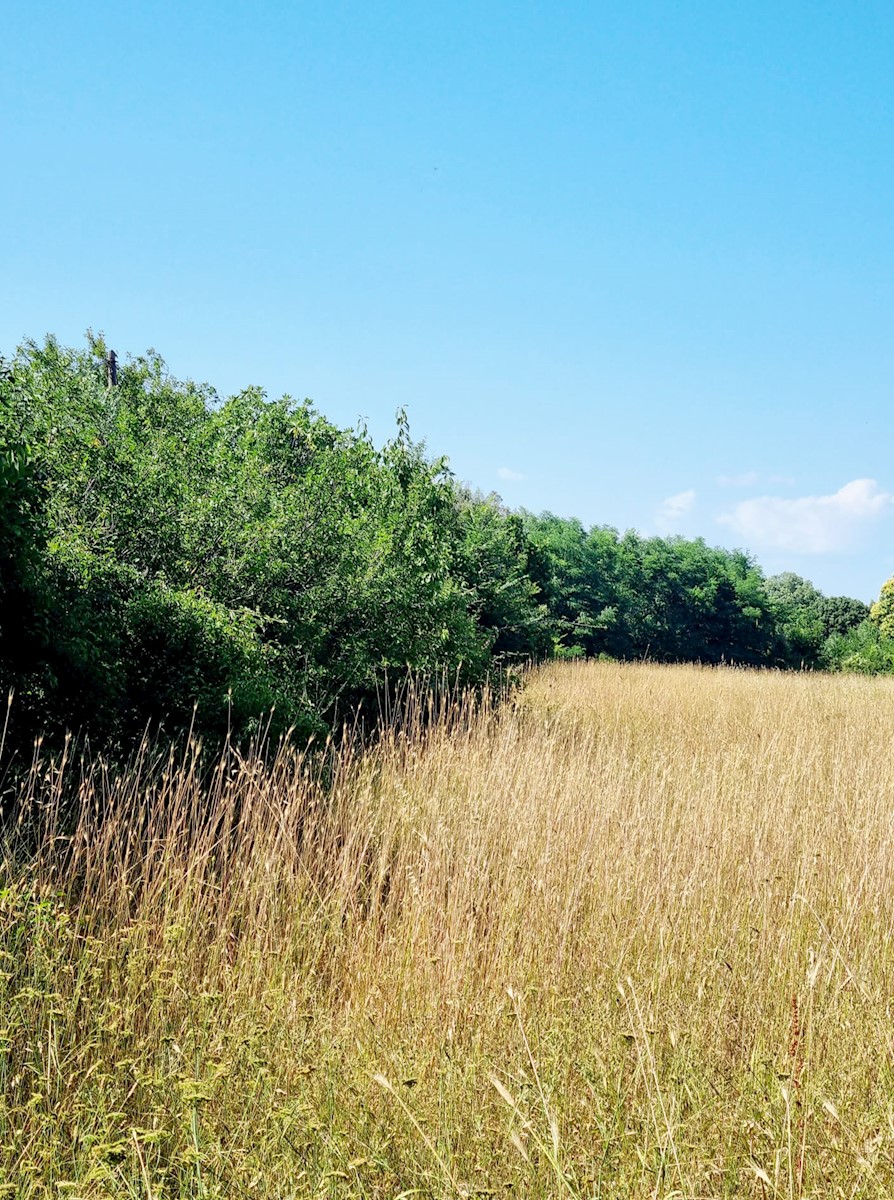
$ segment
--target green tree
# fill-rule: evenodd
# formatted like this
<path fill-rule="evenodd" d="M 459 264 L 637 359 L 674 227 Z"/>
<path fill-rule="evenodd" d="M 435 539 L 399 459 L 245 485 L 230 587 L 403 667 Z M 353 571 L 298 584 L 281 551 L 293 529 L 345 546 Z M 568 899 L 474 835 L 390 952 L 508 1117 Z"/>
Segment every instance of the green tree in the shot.
<path fill-rule="evenodd" d="M 541 564 L 536 549 L 528 539 L 521 518 L 505 509 L 494 495 L 484 497 L 457 487 L 456 498 L 459 509 L 461 540 L 458 547 L 457 571 L 465 587 L 469 608 L 479 628 L 486 636 L 490 654 L 497 663 L 505 664 L 543 658 L 552 648 L 547 611 L 542 601 L 542 587 L 532 576 Z"/>
<path fill-rule="evenodd" d="M 870 608 L 870 618 L 879 630 L 883 637 L 894 637 L 894 578 L 884 584 L 881 590 L 879 598 Z"/>
<path fill-rule="evenodd" d="M 620 537 L 615 530 L 599 526 L 587 531 L 578 522 L 564 521 L 548 513 L 537 518 L 525 513 L 526 531 L 550 564 L 546 599 L 559 654 L 610 655 L 621 658 L 649 657 L 662 661 L 696 660 L 710 662 L 778 663 L 781 651 L 774 609 L 766 592 L 762 574 L 744 554 L 708 547 L 702 540 L 643 538 L 630 530 Z"/>
<path fill-rule="evenodd" d="M 860 600 L 845 596 L 823 597 L 819 607 L 819 614 L 823 624 L 825 636 L 844 635 L 870 617 L 870 607 Z"/>
<path fill-rule="evenodd" d="M 822 615 L 824 598 L 821 592 L 809 581 L 792 572 L 787 572 L 766 579 L 767 592 L 776 609 L 778 624 L 785 643 L 787 660 L 791 666 L 805 665 L 814 666 L 819 663 L 827 633 Z"/>

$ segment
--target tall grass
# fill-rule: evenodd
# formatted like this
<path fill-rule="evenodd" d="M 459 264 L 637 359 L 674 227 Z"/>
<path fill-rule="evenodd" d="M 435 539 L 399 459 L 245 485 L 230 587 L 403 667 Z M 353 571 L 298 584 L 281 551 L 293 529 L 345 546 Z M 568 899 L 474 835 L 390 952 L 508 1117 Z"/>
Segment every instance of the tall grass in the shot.
<path fill-rule="evenodd" d="M 365 1197 L 490 1195 L 601 1197 L 890 1196 L 894 1190 L 894 685 L 889 681 L 670 667 L 564 664 L 534 672 L 519 698 L 496 709 L 467 700 L 435 725 L 410 721 L 366 755 L 333 750 L 324 769 L 285 746 L 275 757 L 225 755 L 209 773 L 196 753 L 160 760 L 145 746 L 123 774 L 94 763 L 36 761 L 4 835 L 0 884 L 0 1194 L 21 1197 Z"/>

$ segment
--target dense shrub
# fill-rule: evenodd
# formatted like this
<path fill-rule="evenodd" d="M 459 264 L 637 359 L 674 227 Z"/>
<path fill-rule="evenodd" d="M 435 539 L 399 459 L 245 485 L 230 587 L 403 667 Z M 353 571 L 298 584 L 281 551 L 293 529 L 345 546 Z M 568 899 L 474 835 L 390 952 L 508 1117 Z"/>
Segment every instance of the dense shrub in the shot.
<path fill-rule="evenodd" d="M 519 522 L 492 500 L 461 500 L 444 460 L 430 461 L 400 414 L 395 438 L 378 450 L 363 430 L 339 430 L 303 401 L 270 400 L 253 388 L 220 403 L 210 389 L 173 380 L 154 352 L 121 364 L 116 388 L 107 386 L 102 339 L 75 353 L 50 340 L 22 347 L 0 381 L 0 501 L 2 516 L 0 627 L 3 679 L 17 687 L 21 705 L 49 726 L 83 725 L 104 739 L 128 736 L 143 723 L 166 718 L 171 728 L 191 724 L 210 734 L 250 731 L 259 714 L 275 705 L 278 723 L 308 735 L 380 693 L 384 680 L 410 671 L 476 683 L 499 662 L 537 656 L 544 648 L 544 617 L 535 586 L 526 575 L 528 546 Z M 31 614 L 29 638 L 22 638 L 24 614 Z"/>
<path fill-rule="evenodd" d="M 832 634 L 824 647 L 824 664 L 829 670 L 854 672 L 864 674 L 881 674 L 894 672 L 894 639 L 883 634 L 876 623 L 867 619 L 843 634 Z"/>

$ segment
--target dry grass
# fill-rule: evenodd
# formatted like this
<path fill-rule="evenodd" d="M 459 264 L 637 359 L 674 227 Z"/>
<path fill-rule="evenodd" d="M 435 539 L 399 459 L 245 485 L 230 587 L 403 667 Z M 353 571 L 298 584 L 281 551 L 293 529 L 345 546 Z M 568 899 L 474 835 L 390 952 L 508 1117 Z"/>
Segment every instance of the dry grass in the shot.
<path fill-rule="evenodd" d="M 894 685 L 865 679 L 596 664 L 552 666 L 534 673 L 519 701 L 496 712 L 468 707 L 445 724 L 390 740 L 364 758 L 334 757 L 328 792 L 291 751 L 269 766 L 232 756 L 204 781 L 191 760 L 159 767 L 144 758 L 116 783 L 98 767 L 35 768 L 22 802 L 42 819 L 39 845 L 10 837 L 0 873 L 0 1195 L 92 1197 L 366 1197 L 484 1195 L 607 1197 L 887 1197 L 894 1193 L 894 757 Z M 79 780 L 81 821 L 73 837 L 57 822 L 60 800 Z"/>

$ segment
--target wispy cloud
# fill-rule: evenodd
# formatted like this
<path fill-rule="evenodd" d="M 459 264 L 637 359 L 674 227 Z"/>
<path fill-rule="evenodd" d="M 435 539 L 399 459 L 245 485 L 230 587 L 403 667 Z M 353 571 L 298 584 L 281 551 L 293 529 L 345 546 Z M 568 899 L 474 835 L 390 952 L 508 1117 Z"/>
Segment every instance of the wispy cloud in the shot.
<path fill-rule="evenodd" d="M 831 495 L 790 498 L 767 496 L 742 501 L 729 512 L 722 514 L 717 520 L 742 536 L 749 548 L 772 548 L 807 554 L 824 554 L 849 550 L 871 523 L 888 513 L 894 512 L 894 495 L 881 489 L 873 479 L 855 479 Z"/>
<path fill-rule="evenodd" d="M 716 482 L 718 486 L 726 488 L 740 488 L 753 486 L 758 482 L 759 476 L 757 472 L 753 470 L 731 475 L 720 475 L 716 477 Z"/>
<path fill-rule="evenodd" d="M 512 482 L 522 482 L 525 478 L 524 474 L 505 466 L 498 468 L 497 473 L 498 477 L 502 480 Z"/>
<path fill-rule="evenodd" d="M 672 524 L 679 520 L 692 509 L 696 498 L 696 493 L 693 488 L 665 498 L 659 508 L 657 515 L 659 522 L 663 524 Z"/>

